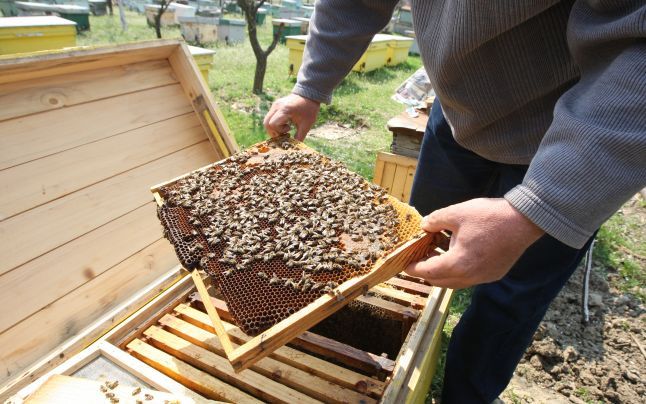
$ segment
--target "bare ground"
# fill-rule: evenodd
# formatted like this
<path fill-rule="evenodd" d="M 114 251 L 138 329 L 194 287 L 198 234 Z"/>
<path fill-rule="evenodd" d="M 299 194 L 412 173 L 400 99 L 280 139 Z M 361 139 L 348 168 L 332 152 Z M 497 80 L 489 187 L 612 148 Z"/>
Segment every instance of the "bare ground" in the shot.
<path fill-rule="evenodd" d="M 584 324 L 581 304 L 583 273 L 582 269 L 576 272 L 564 289 L 552 304 L 524 357 L 517 368 L 513 379 L 502 397 L 505 402 L 520 403 L 584 403 L 610 402 L 615 403 L 646 403 L 646 346 L 644 326 L 646 322 L 646 311 L 644 305 L 636 298 L 619 290 L 617 286 L 621 283 L 620 274 L 612 268 L 603 268 L 600 263 L 594 262 L 590 286 L 590 323 Z M 645 208 L 630 202 L 622 209 L 625 214 L 638 215 L 641 224 L 646 216 Z M 640 225 L 632 236 L 639 240 L 643 240 L 644 227 Z M 643 272 L 645 262 L 643 258 L 638 258 Z"/>

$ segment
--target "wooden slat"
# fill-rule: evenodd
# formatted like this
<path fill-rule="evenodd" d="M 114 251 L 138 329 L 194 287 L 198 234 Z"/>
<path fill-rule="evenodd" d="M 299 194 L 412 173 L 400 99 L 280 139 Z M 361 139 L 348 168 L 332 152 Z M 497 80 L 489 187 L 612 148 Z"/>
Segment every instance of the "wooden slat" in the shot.
<path fill-rule="evenodd" d="M 401 321 L 410 321 L 416 319 L 419 315 L 419 311 L 415 309 L 394 302 L 388 301 L 376 296 L 365 295 L 367 296 L 361 296 L 355 300 L 357 301 L 366 304 L 380 311 L 385 316 L 394 320 Z"/>
<path fill-rule="evenodd" d="M 331 358 L 350 367 L 360 370 L 372 375 L 391 372 L 394 367 L 394 362 L 388 358 L 384 358 L 378 355 L 361 350 L 335 340 L 309 332 L 305 332 L 288 342 L 293 346 L 321 355 L 327 358 Z M 227 321 L 233 321 L 225 302 L 219 299 L 212 298 L 215 307 L 221 317 Z M 194 300 L 200 303 L 199 300 Z"/>
<path fill-rule="evenodd" d="M 211 399 L 220 400 L 225 400 L 237 403 L 260 403 L 262 402 L 236 388 L 225 383 L 218 379 L 213 377 L 158 349 L 149 345 L 136 338 L 127 345 L 132 355 L 188 387 Z"/>
<path fill-rule="evenodd" d="M 168 85 L 73 106 L 0 122 L 0 150 L 4 150 L 0 157 L 0 170 L 84 145 L 119 134 L 192 112 L 192 108 L 185 98 L 179 84 Z"/>
<path fill-rule="evenodd" d="M 409 293 L 417 294 L 426 297 L 433 290 L 433 286 L 423 284 L 402 279 L 394 277 L 387 281 L 386 280 L 386 284 L 400 288 Z"/>
<path fill-rule="evenodd" d="M 228 383 L 232 384 L 249 393 L 263 400 L 268 401 L 287 403 L 315 403 L 319 401 L 285 386 L 256 372 L 248 370 L 236 374 L 226 359 L 205 349 L 192 344 L 158 327 L 154 326 L 144 331 L 144 335 L 148 338 L 147 342 L 160 349 Z"/>
<path fill-rule="evenodd" d="M 49 51 L 47 54 L 43 54 L 0 60 L 0 83 L 15 82 L 26 80 L 33 80 L 43 77 L 74 73 L 103 68 L 159 59 L 167 59 L 172 52 L 181 44 L 177 41 L 162 41 L 156 40 L 102 48 L 88 48 L 76 50 Z"/>
<path fill-rule="evenodd" d="M 83 236 L 10 272 L 0 276 L 0 307 L 16 307 L 0 316 L 0 333 L 6 329 L 85 283 L 93 279 L 120 262 L 161 238 L 162 234 L 156 215 L 156 206 L 152 201 L 145 205 Z M 15 301 L 21 301 L 20 305 L 14 305 Z"/>
<path fill-rule="evenodd" d="M 408 168 L 404 166 L 398 165 L 395 170 L 391 192 L 391 196 L 392 195 L 401 201 L 404 201 L 404 188 L 406 180 Z"/>
<path fill-rule="evenodd" d="M 403 305 L 408 306 L 415 308 L 420 309 L 424 308 L 426 304 L 426 299 L 420 296 L 411 294 L 391 287 L 378 285 L 372 288 L 371 291 L 388 298 L 398 303 Z"/>
<path fill-rule="evenodd" d="M 373 183 L 380 185 L 381 185 L 383 179 L 384 165 L 384 161 L 382 160 L 377 156 L 373 177 Z"/>
<path fill-rule="evenodd" d="M 413 182 L 416 169 L 417 168 L 411 167 L 410 166 L 407 170 L 406 179 L 404 186 L 404 191 L 403 202 L 408 203 L 409 204 L 412 187 Z"/>
<path fill-rule="evenodd" d="M 43 205 L 4 221 L 0 222 L 0 237 L 3 241 L 0 245 L 0 256 L 4 258 L 1 266 L 5 268 L 13 268 L 35 258 L 116 218 L 143 205 L 151 200 L 147 188 L 161 179 L 180 174 L 197 166 L 207 164 L 216 159 L 208 140 L 174 153 Z M 160 235 L 158 228 L 153 232 Z"/>
<path fill-rule="evenodd" d="M 214 125 L 216 130 L 214 134 L 208 124 L 203 127 L 206 132 L 211 134 L 210 139 L 215 150 L 221 150 L 221 146 L 222 142 L 226 145 L 227 151 L 222 151 L 222 155 L 233 154 L 240 150 L 225 120 L 214 99 L 186 45 L 181 45 L 175 49 L 169 57 L 169 61 L 177 76 L 188 98 L 194 106 L 197 113 L 202 113 L 202 106 Z"/>
<path fill-rule="evenodd" d="M 118 305 L 164 273 L 177 265 L 177 259 L 173 249 L 166 240 L 159 240 L 99 276 L 37 312 L 28 318 L 0 334 L 0 347 L 11 347 L 10 351 L 6 349 L 0 350 L 0 385 L 15 376 L 14 373 L 22 370 L 68 339 L 74 336 L 102 315 Z"/>
<path fill-rule="evenodd" d="M 384 162 L 384 168 L 382 180 L 380 186 L 385 189 L 388 193 L 392 195 L 392 190 L 396 168 L 396 164 L 391 162 Z"/>
<path fill-rule="evenodd" d="M 123 94 L 133 93 L 151 88 L 177 83 L 176 79 L 173 75 L 167 60 L 155 60 L 70 74 L 11 83 L 0 84 L 0 105 L 4 105 L 0 112 L 0 121 L 44 111 L 66 107 Z"/>
<path fill-rule="evenodd" d="M 404 382 L 406 374 L 412 369 L 411 366 L 420 350 L 428 347 L 422 348 L 421 342 L 427 333 L 430 324 L 446 290 L 441 288 L 435 288 L 429 299 L 428 304 L 414 328 L 409 334 L 404 344 L 404 346 L 397 360 L 397 364 L 390 384 L 386 393 L 391 397 L 396 394 L 401 389 Z M 400 401 L 391 401 L 390 399 L 385 401 L 396 403 Z"/>
<path fill-rule="evenodd" d="M 358 392 L 367 394 L 375 398 L 380 397 L 385 388 L 385 383 L 360 374 L 289 347 L 283 346 L 274 352 L 271 357 L 295 367 L 312 373 L 324 379 L 354 390 Z M 182 319 L 196 326 L 211 332 L 213 332 L 213 328 L 210 322 L 208 315 L 185 304 L 180 304 L 174 310 Z M 237 327 L 229 323 L 225 323 L 226 329 L 232 339 L 239 344 L 246 342 L 252 338 L 245 334 Z"/>
<path fill-rule="evenodd" d="M 370 403 L 376 401 L 364 395 L 348 389 L 285 363 L 269 357 L 257 362 L 251 369 L 256 372 L 319 400 L 326 402 L 342 403 L 346 402 L 363 403 Z M 222 356 L 226 355 L 218 337 L 214 334 L 178 318 L 167 314 L 158 321 L 166 330 L 189 342 Z"/>
<path fill-rule="evenodd" d="M 198 143 L 204 139 L 204 133 L 193 115 L 184 115 L 166 121 L 147 126 L 119 135 L 105 139 L 5 170 L 0 171 L 0 191 L 4 195 L 0 202 L 0 220 L 14 215 L 68 194 L 82 188 L 155 160 L 178 150 Z"/>

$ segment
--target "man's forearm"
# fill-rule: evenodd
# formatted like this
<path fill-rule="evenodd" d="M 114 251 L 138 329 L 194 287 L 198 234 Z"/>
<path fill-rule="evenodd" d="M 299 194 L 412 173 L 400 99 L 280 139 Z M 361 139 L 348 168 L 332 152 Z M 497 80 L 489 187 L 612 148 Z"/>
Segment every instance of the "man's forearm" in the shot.
<path fill-rule="evenodd" d="M 646 184 L 646 46 L 643 41 L 646 29 L 643 23 L 646 17 L 646 6 L 603 10 L 603 6 L 593 8 L 580 1 L 573 7 L 568 30 L 568 37 L 573 55 L 582 72 L 581 80 L 563 95 L 556 105 L 553 123 L 546 134 L 522 184 L 509 192 L 505 197 L 512 205 L 549 234 L 572 247 L 581 247 L 597 228 L 628 199 Z"/>
<path fill-rule="evenodd" d="M 315 6 L 315 10 L 310 23 L 310 31 L 303 57 L 303 62 L 297 77 L 297 83 L 292 92 L 319 102 L 330 103 L 333 90 L 348 73 L 367 48 L 373 36 L 388 24 L 397 0 L 318 0 Z"/>

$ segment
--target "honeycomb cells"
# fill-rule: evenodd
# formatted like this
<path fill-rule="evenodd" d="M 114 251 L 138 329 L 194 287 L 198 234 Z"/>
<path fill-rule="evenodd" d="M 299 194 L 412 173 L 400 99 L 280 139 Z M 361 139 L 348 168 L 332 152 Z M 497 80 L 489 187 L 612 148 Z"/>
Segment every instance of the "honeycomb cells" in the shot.
<path fill-rule="evenodd" d="M 392 212 L 394 227 L 389 234 L 379 236 L 384 240 L 393 235 L 397 236 L 394 243 L 382 242 L 387 248 L 369 259 L 357 260 L 357 265 L 343 264 L 336 270 L 304 271 L 302 265 L 288 266 L 283 254 L 287 254 L 286 246 L 275 246 L 275 255 L 248 261 L 241 267 L 238 255 L 235 261 L 226 262 L 232 256 L 226 249 L 236 249 L 236 243 L 245 244 L 254 234 L 249 233 L 266 232 L 265 240 L 274 238 L 278 223 L 269 223 L 266 216 L 249 218 L 256 226 L 254 232 L 245 232 L 245 228 L 229 230 L 229 242 L 213 242 L 223 236 L 217 226 L 231 227 L 231 223 L 224 223 L 220 220 L 228 215 L 209 214 L 209 200 L 224 197 L 218 190 L 219 186 L 231 181 L 227 207 L 234 211 L 236 203 L 243 203 L 236 199 L 235 189 L 249 189 L 249 183 L 261 181 L 260 172 L 264 175 L 272 175 L 272 169 L 279 171 L 277 163 L 272 165 L 275 157 L 292 153 L 316 154 L 308 149 L 303 150 L 295 143 L 268 141 L 251 148 L 245 152 L 192 175 L 190 185 L 179 180 L 159 190 L 165 202 L 158 210 L 158 216 L 164 228 L 164 233 L 174 247 L 180 263 L 188 269 L 200 268 L 206 271 L 224 298 L 237 325 L 248 335 L 256 335 L 301 309 L 331 289 L 311 285 L 340 284 L 354 277 L 366 274 L 373 268 L 376 261 L 385 255 L 397 244 L 408 240 L 419 232 L 421 217 L 414 209 L 389 196 L 382 199 L 380 204 L 389 206 L 379 212 Z M 309 232 L 299 242 L 302 250 L 326 246 L 325 241 L 311 241 L 318 236 Z M 202 199 L 206 211 L 196 221 L 196 208 L 187 198 L 187 188 L 191 198 Z M 320 214 L 322 210 L 314 211 L 299 205 L 303 223 L 311 223 L 311 216 Z M 336 234 L 326 233 L 340 240 L 332 246 L 343 250 L 349 247 L 344 244 L 343 230 L 337 229 Z M 360 177 L 340 167 L 345 179 L 357 177 L 357 183 L 369 187 Z M 357 251 L 366 250 L 365 240 L 356 244 Z M 245 170 L 242 176 L 226 176 L 222 173 L 236 173 Z M 217 216 L 221 218 L 212 225 L 211 219 Z M 363 223 L 355 223 L 352 227 L 361 227 Z M 205 178 L 210 175 L 214 183 Z M 253 250 L 244 254 L 254 255 Z M 290 224 L 294 217 L 286 219 Z M 316 247 L 308 247 L 307 242 Z M 266 278 L 276 278 L 271 282 Z M 322 254 L 329 252 L 329 247 Z"/>

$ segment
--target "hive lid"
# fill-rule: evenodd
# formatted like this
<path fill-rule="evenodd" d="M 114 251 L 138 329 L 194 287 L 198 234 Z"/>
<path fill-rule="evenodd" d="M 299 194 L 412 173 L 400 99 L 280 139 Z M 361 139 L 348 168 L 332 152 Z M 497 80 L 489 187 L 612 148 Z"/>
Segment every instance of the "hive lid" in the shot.
<path fill-rule="evenodd" d="M 182 274 L 174 252 L 162 236 L 149 190 L 150 185 L 192 170 L 230 155 L 237 147 L 196 64 L 184 44 L 177 41 L 151 41 L 126 45 L 77 49 L 0 58 L 0 188 L 4 192 L 0 202 L 0 273 L 13 275 L 0 277 L 0 304 L 7 307 L 18 298 L 22 302 L 0 317 L 0 386 L 5 386 L 13 378 L 32 377 L 24 372 L 37 362 L 55 364 L 62 361 L 53 350 L 66 344 L 63 357 L 67 358 L 143 305 Z M 45 16 L 44 20 L 65 20 Z M 1 23 L 14 18 L 0 18 Z"/>
<path fill-rule="evenodd" d="M 8 17 L 0 18 L 0 29 L 5 28 L 28 27 L 51 26 L 76 26 L 75 22 L 55 16 L 27 16 L 23 17 Z"/>

